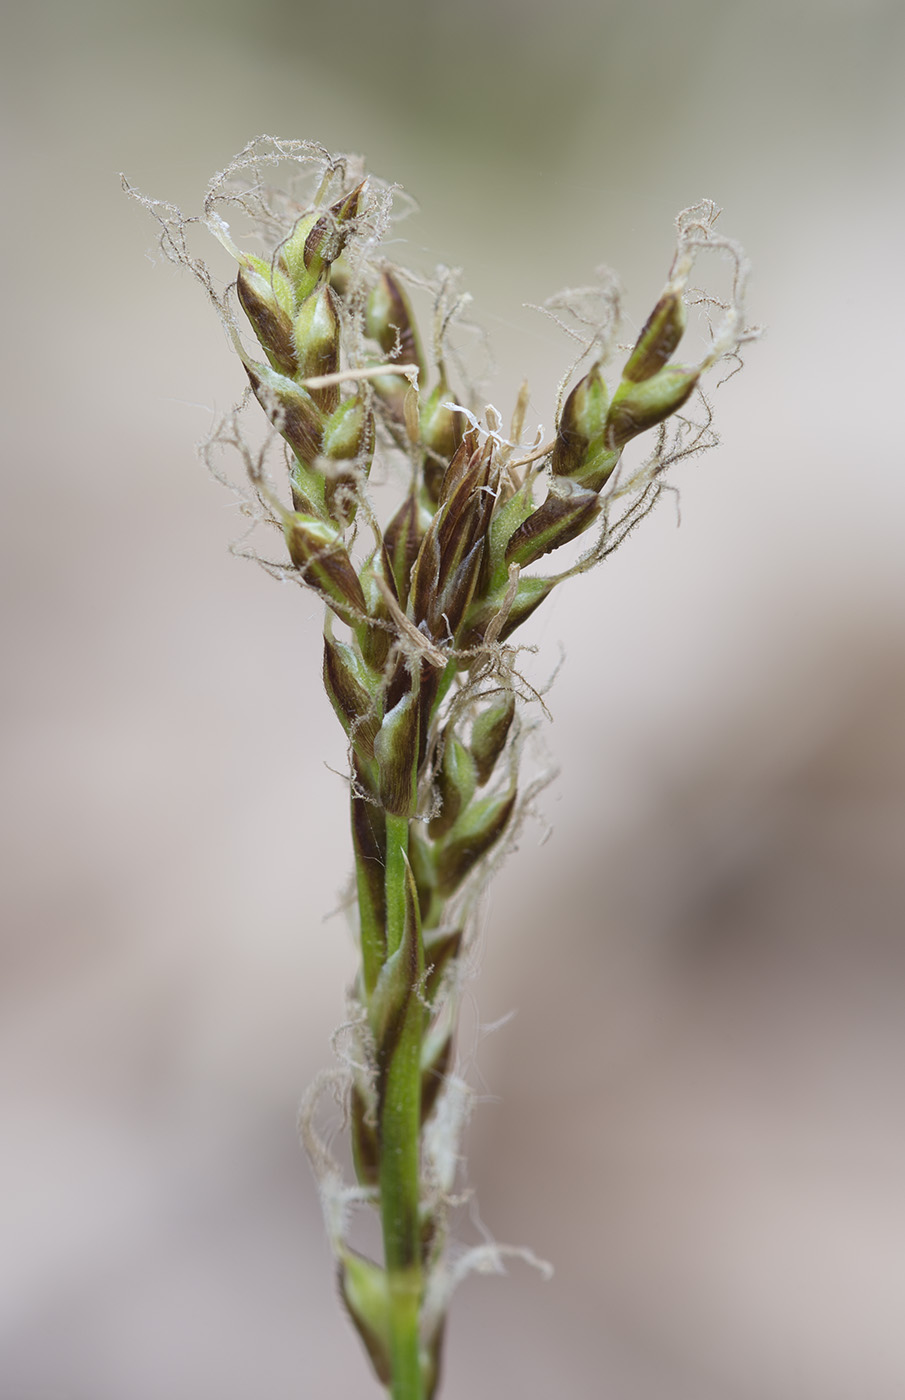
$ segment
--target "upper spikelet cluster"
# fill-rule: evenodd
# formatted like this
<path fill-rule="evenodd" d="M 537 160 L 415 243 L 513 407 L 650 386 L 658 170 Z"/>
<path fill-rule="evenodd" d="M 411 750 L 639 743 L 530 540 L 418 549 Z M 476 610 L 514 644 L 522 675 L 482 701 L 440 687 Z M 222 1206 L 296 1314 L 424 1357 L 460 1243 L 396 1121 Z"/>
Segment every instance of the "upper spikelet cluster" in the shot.
<path fill-rule="evenodd" d="M 490 409 L 481 421 L 450 380 L 444 330 L 426 356 L 403 276 L 378 252 L 391 192 L 348 160 L 306 143 L 253 143 L 209 190 L 204 219 L 238 264 L 233 293 L 219 294 L 205 264 L 187 252 L 186 221 L 176 210 L 145 200 L 163 224 L 165 250 L 196 273 L 216 304 L 272 433 L 285 443 L 286 486 L 273 486 L 257 453 L 245 452 L 257 500 L 284 536 L 290 574 L 322 596 L 326 609 L 323 685 L 348 738 L 362 963 L 357 994 L 362 1011 L 348 1094 L 355 1169 L 361 1189 L 395 1190 L 386 1162 L 401 1110 L 403 1062 L 416 1053 L 421 1083 L 416 1132 L 435 1109 L 452 1058 L 457 962 L 465 930 L 464 896 L 486 857 L 512 828 L 518 809 L 519 682 L 509 639 L 560 582 L 609 554 L 657 500 L 666 466 L 705 444 L 684 419 L 671 439 L 663 426 L 685 406 L 705 371 L 749 337 L 743 306 L 746 265 L 737 247 L 714 232 L 714 206 L 700 205 L 679 217 L 677 253 L 666 285 L 610 392 L 601 355 L 566 394 L 551 439 L 521 446 L 526 394 L 519 400 L 508 439 Z M 423 1151 L 417 1220 L 400 1244 L 385 1224 L 386 1262 L 378 1266 L 336 1240 L 343 1295 L 380 1379 L 392 1373 L 389 1327 L 391 1280 L 412 1269 L 429 1281 L 443 1254 L 448 1188 Z M 692 364 L 674 360 L 686 330 L 686 283 L 697 251 L 710 247 L 729 255 L 734 267 L 733 291 L 707 352 Z M 376 452 L 403 458 L 407 484 L 389 521 L 379 524 L 367 489 Z M 265 184 L 266 167 L 287 160 L 317 173 L 318 187 L 309 203 L 279 195 Z M 258 215 L 266 240 L 263 254 L 240 249 L 219 211 L 235 207 Z M 425 1394 L 436 1385 L 443 1310 L 422 1331 Z M 589 549 L 555 573 L 525 571 L 594 528 Z M 630 441 L 657 428 L 648 457 L 627 472 L 622 454 Z"/>

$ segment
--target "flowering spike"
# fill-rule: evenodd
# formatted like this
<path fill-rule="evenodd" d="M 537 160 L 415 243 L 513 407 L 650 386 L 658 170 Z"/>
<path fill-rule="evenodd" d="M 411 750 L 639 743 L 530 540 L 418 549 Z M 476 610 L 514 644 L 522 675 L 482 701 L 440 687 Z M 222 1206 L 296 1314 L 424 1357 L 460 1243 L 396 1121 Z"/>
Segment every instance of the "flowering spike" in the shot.
<path fill-rule="evenodd" d="M 302 1115 L 302 1132 L 320 1182 L 345 1305 L 391 1400 L 432 1400 L 438 1381 L 448 1295 L 462 1264 L 447 1250 L 448 1210 L 458 1193 L 458 1126 L 469 1099 L 451 1063 L 470 919 L 489 867 L 486 857 L 506 842 L 516 820 L 520 724 L 515 713 L 530 692 L 509 639 L 559 583 L 606 557 L 657 501 L 664 469 L 703 439 L 659 432 L 645 461 L 617 485 L 615 475 L 624 444 L 681 409 L 702 373 L 753 335 L 744 322 L 747 263 L 738 247 L 714 231 L 717 208 L 706 201 L 681 215 L 670 281 L 637 339 L 611 401 L 599 361 L 574 386 L 559 411 L 554 440 L 523 448 L 528 386 L 520 390 L 507 441 L 497 409 L 477 417 L 473 391 L 464 385 L 466 409 L 450 391 L 445 363 L 461 364 L 449 277 L 441 274 L 435 290 L 433 359 L 426 359 L 404 283 L 382 258 L 378 242 L 388 225 L 392 188 L 374 180 L 366 206 L 358 158 L 333 158 L 315 143 L 263 141 L 248 146 L 207 192 L 203 221 L 238 264 L 237 299 L 261 347 L 262 363 L 246 353 L 228 298 L 219 299 L 206 266 L 186 250 L 186 220 L 170 206 L 143 201 L 162 224 L 165 251 L 191 268 L 215 302 L 261 406 L 282 441 L 271 455 L 287 472 L 292 512 L 271 482 L 264 447 L 243 437 L 238 413 L 222 436 L 238 444 L 253 487 L 245 509 L 282 525 L 296 579 L 314 588 L 343 628 L 325 627 L 323 683 L 347 738 L 360 964 L 343 1033 L 343 1116 L 350 1130 L 356 1185 L 346 1185 L 318 1131 L 314 1100 Z M 696 257 L 706 247 L 728 254 L 736 267 L 730 304 L 701 365 L 690 369 L 671 362 L 686 325 L 682 294 Z M 351 1202 L 378 1210 L 383 1246 L 380 1264 L 349 1248 L 343 1207 Z M 293 163 L 318 191 L 309 207 L 263 184 L 265 171 L 282 159 Z M 241 252 L 219 210 L 260 213 L 260 233 L 271 240 L 266 257 Z M 525 577 L 523 569 L 595 526 L 593 542 L 556 577 Z M 386 525 L 377 508 L 396 455 L 406 483 Z M 594 325 L 587 344 L 605 344 L 605 326 Z M 377 544 L 366 558 L 364 533 Z"/>

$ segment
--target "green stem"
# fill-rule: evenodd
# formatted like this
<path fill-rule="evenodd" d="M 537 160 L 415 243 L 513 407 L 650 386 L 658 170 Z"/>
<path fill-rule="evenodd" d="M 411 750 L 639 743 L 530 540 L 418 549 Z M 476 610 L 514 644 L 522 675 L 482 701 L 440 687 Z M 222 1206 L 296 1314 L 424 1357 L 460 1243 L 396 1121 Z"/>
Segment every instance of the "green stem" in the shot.
<path fill-rule="evenodd" d="M 390 1353 L 392 1372 L 390 1391 L 393 1400 L 423 1400 L 423 1386 L 420 1353 L 419 1319 L 421 1295 L 420 1268 L 410 1279 L 402 1272 L 390 1275 Z"/>
<path fill-rule="evenodd" d="M 405 962 L 407 986 L 401 1021 L 385 1071 L 380 1116 L 380 1187 L 383 1242 L 389 1291 L 391 1380 L 391 1400 L 423 1400 L 424 1393 L 420 1357 L 419 1319 L 422 1289 L 419 1208 L 419 1166 L 421 1050 L 425 1013 L 418 993 L 423 967 L 423 952 L 415 892 L 407 858 L 408 818 L 388 816 L 386 851 L 386 925 L 388 958 L 396 954 Z"/>

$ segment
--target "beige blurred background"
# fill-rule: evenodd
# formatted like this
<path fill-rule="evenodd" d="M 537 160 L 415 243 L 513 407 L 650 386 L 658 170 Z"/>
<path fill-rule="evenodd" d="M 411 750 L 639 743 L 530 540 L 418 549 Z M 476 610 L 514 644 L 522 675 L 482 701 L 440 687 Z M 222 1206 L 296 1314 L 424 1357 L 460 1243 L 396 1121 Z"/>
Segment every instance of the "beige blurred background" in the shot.
<path fill-rule="evenodd" d="M 519 1014 L 493 1037 L 470 1029 L 461 1046 L 481 1093 L 469 1153 L 480 1209 L 460 1220 L 461 1237 L 526 1243 L 557 1265 L 550 1284 L 516 1264 L 507 1280 L 470 1280 L 453 1303 L 445 1395 L 451 1400 L 517 1395 L 524 1400 L 900 1400 L 905 1391 L 905 862 L 905 489 L 901 429 L 904 10 L 891 0 L 432 2 L 80 3 L 19 7 L 7 18 L 4 51 L 4 726 L 0 1400 L 338 1400 L 377 1393 L 337 1303 L 313 1185 L 295 1139 L 296 1101 L 330 1051 L 354 957 L 338 905 L 347 866 L 340 734 L 317 687 L 318 608 L 226 554 L 236 511 L 193 458 L 193 445 L 240 390 L 241 376 L 200 292 L 153 254 L 153 227 L 119 192 L 119 170 L 149 193 L 196 211 L 206 180 L 251 136 L 265 131 L 359 151 L 418 198 L 424 212 L 400 228 L 410 262 L 462 264 L 501 365 L 490 397 L 506 408 L 523 373 L 531 378 L 533 417 L 546 423 L 569 346 L 525 306 L 609 262 L 624 276 L 630 327 L 645 316 L 667 268 L 676 209 L 708 194 L 754 259 L 751 312 L 769 331 L 716 401 L 722 447 L 678 471 L 683 523 L 667 503 L 615 560 L 556 599 L 535 626 L 542 675 L 565 647 L 546 746 L 563 771 L 543 799 L 553 836 L 529 830 L 491 900 L 477 1004 L 482 1022 Z"/>

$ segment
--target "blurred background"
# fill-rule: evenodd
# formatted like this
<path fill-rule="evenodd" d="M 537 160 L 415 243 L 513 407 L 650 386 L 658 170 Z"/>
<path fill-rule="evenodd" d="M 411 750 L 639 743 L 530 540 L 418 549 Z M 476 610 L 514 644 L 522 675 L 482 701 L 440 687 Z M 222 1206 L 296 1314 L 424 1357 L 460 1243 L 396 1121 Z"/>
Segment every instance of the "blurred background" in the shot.
<path fill-rule="evenodd" d="M 522 376 L 533 386 L 530 420 L 547 424 L 570 345 L 526 306 L 610 263 L 623 275 L 630 340 L 661 289 L 678 208 L 710 195 L 754 261 L 750 314 L 769 330 L 715 400 L 721 448 L 677 470 L 682 522 L 668 501 L 618 556 L 556 597 L 533 627 L 547 673 L 565 646 L 545 740 L 560 775 L 542 799 L 553 836 L 529 828 L 487 907 L 483 966 L 461 1052 L 482 1095 L 470 1135 L 470 1176 L 479 1204 L 459 1229 L 533 1247 L 557 1266 L 552 1283 L 515 1264 L 508 1279 L 471 1279 L 453 1301 L 444 1396 L 644 1400 L 897 1400 L 905 1393 L 905 943 L 905 481 L 900 433 L 905 12 L 895 0 L 611 0 L 298 3 L 43 1 L 9 12 L 4 47 L 4 537 L 2 1113 L 1 1400 L 292 1400 L 377 1394 L 337 1300 L 314 1187 L 294 1134 L 298 1097 L 330 1055 L 355 957 L 339 905 L 347 869 L 341 734 L 318 688 L 320 609 L 226 553 L 239 528 L 233 503 L 194 460 L 193 447 L 241 390 L 242 376 L 199 288 L 158 258 L 152 221 L 120 193 L 119 171 L 148 193 L 197 212 L 208 177 L 260 131 L 357 151 L 418 199 L 424 211 L 399 227 L 400 259 L 461 265 L 501 365 L 489 396 L 507 414 Z M 479 1026 L 519 1013 L 493 1037 Z"/>

